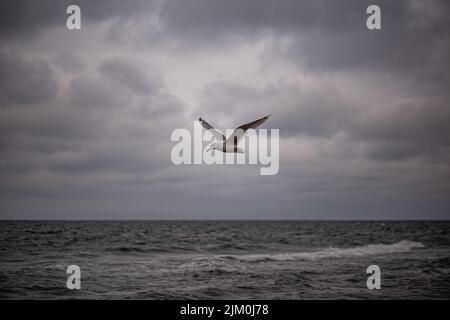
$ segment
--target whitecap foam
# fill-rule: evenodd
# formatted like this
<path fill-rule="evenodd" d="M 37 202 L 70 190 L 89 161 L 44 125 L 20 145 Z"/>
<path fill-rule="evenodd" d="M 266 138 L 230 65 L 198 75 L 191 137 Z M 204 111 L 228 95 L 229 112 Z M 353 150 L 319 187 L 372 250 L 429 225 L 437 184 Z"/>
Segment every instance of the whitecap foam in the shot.
<path fill-rule="evenodd" d="M 282 253 L 278 254 L 258 254 L 236 255 L 224 255 L 218 256 L 221 258 L 252 262 L 265 261 L 281 261 L 304 260 L 315 260 L 329 258 L 344 258 L 359 257 L 379 255 L 398 253 L 408 252 L 416 248 L 421 248 L 425 246 L 422 243 L 408 240 L 403 240 L 399 242 L 391 244 L 372 244 L 350 248 L 327 248 L 319 251 L 307 252 Z"/>

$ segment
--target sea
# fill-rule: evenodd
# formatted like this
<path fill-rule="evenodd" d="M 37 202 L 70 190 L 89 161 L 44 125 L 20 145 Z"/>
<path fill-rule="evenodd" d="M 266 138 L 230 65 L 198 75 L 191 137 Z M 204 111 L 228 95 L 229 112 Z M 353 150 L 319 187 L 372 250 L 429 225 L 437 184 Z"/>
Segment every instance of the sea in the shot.
<path fill-rule="evenodd" d="M 0 221 L 0 299 L 450 299 L 450 221 Z M 68 266 L 79 266 L 80 289 L 68 289 L 67 282 L 72 273 L 67 273 Z M 380 289 L 368 288 L 368 278 L 374 275 L 366 269 L 374 265 L 379 268 Z"/>

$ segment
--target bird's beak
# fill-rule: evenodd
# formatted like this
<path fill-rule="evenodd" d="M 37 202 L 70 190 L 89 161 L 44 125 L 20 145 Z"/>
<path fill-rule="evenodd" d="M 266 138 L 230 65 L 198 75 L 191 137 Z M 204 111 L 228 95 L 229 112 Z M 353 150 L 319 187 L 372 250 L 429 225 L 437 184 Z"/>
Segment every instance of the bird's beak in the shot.
<path fill-rule="evenodd" d="M 208 152 L 212 150 L 212 149 L 211 145 L 210 147 L 207 147 L 209 148 L 205 151 Z"/>

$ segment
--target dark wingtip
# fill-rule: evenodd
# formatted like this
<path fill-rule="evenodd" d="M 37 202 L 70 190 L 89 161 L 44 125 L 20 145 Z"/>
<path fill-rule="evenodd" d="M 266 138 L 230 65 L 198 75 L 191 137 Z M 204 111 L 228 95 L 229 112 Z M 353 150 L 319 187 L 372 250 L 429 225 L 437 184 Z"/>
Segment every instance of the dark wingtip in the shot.
<path fill-rule="evenodd" d="M 202 121 L 202 118 L 200 116 L 199 121 Z"/>

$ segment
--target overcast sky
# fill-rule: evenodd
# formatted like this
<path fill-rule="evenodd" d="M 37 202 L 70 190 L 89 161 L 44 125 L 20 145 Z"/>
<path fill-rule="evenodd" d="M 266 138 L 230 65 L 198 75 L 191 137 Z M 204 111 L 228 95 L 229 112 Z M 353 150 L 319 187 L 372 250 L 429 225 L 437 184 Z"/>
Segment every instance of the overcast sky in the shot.
<path fill-rule="evenodd" d="M 320 1 L 279 0 L 35 1 L 9 0 L 0 2 L 0 219 L 450 219 L 450 80 L 450 1 Z M 201 116 L 220 128 L 231 128 L 273 112 L 263 127 L 280 129 L 280 170 L 276 176 L 260 176 L 256 166 L 173 165 L 170 159 L 172 131 L 177 128 L 192 129 L 194 120 Z M 375 3 L 382 9 L 382 30 L 370 32 L 366 27 L 366 6 Z M 82 30 L 70 31 L 66 28 L 66 6 L 74 3 L 81 7 Z"/>

